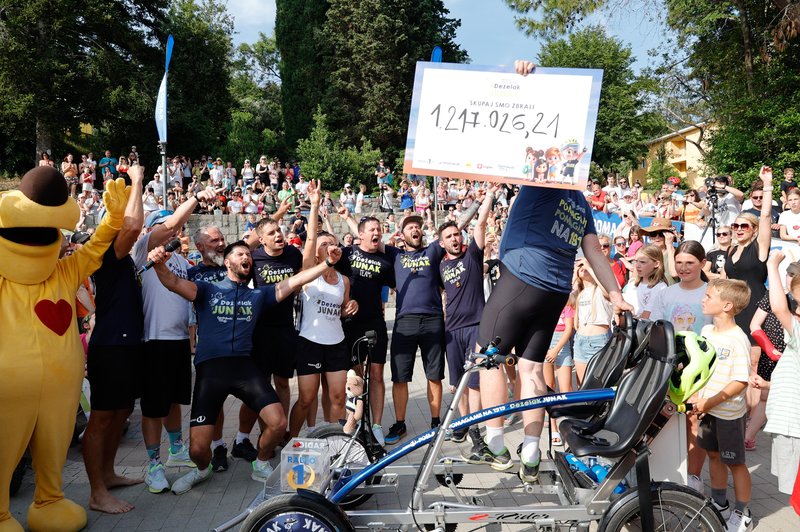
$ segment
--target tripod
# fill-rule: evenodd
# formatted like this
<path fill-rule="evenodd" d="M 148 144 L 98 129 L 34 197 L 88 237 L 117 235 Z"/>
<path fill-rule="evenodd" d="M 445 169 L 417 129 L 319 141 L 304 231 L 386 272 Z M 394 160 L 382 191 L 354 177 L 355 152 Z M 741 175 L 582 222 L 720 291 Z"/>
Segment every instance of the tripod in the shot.
<path fill-rule="evenodd" d="M 713 228 L 711 233 L 712 237 L 712 243 L 715 244 L 716 242 L 716 230 L 718 226 L 717 216 L 718 208 L 718 197 L 716 193 L 709 196 L 711 206 L 710 204 L 711 215 L 706 226 L 703 231 L 700 238 L 700 242 L 703 242 L 707 232 L 708 232 L 709 228 Z"/>

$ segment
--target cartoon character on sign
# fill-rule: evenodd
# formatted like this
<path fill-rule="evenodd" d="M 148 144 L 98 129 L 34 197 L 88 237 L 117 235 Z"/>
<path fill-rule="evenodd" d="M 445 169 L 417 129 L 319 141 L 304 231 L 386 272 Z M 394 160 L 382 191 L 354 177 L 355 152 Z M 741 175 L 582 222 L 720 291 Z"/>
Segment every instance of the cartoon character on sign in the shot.
<path fill-rule="evenodd" d="M 535 153 L 532 147 L 528 146 L 526 149 L 525 159 L 525 163 L 522 169 L 523 175 L 524 173 L 527 180 L 533 180 L 533 167 L 536 157 Z"/>
<path fill-rule="evenodd" d="M 564 162 L 562 170 L 562 174 L 564 178 L 569 178 L 569 183 L 574 185 L 575 178 L 574 180 L 575 169 L 583 156 L 588 150 L 584 147 L 581 152 L 577 140 L 571 139 L 564 144 L 561 149 L 563 156 Z"/>
<path fill-rule="evenodd" d="M 561 153 L 558 147 L 550 147 L 545 151 L 545 156 L 548 166 L 548 182 L 555 182 L 556 178 L 559 174 L 559 169 L 562 159 Z M 562 182 L 559 177 L 558 183 Z"/>
<path fill-rule="evenodd" d="M 547 181 L 549 167 L 547 161 L 543 158 L 544 152 L 539 151 L 539 158 L 535 161 L 534 166 L 534 178 L 535 182 L 539 183 L 543 183 Z"/>

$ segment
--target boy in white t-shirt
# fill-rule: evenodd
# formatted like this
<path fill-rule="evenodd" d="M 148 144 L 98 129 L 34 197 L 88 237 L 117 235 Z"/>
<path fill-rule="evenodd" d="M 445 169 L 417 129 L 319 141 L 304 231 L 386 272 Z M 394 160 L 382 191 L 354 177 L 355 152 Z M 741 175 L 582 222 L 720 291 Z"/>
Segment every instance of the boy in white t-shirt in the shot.
<path fill-rule="evenodd" d="M 740 280 L 716 279 L 710 281 L 702 305 L 703 313 L 712 317 L 713 324 L 704 326 L 701 334 L 714 346 L 717 358 L 714 372 L 705 386 L 698 392 L 693 402 L 694 410 L 700 417 L 698 444 L 708 453 L 713 503 L 723 515 L 730 513 L 726 530 L 732 532 L 751 530 L 753 525 L 748 506 L 751 497 L 752 485 L 750 474 L 745 463 L 744 437 L 747 411 L 745 397 L 750 371 L 750 343 L 746 334 L 735 324 L 734 317 L 746 307 L 750 298 L 750 290 L 746 283 Z M 735 494 L 735 505 L 731 513 L 727 497 L 728 469 L 732 474 Z"/>

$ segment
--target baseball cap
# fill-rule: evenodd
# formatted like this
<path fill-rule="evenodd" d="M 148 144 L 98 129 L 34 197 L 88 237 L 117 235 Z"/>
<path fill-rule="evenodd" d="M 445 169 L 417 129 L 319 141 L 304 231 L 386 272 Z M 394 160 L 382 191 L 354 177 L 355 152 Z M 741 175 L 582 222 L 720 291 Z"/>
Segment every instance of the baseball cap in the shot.
<path fill-rule="evenodd" d="M 652 233 L 660 231 L 665 231 L 674 230 L 670 220 L 666 219 L 667 218 L 654 217 L 651 224 L 647 227 L 642 227 L 641 231 L 645 233 Z"/>
<path fill-rule="evenodd" d="M 345 186 L 345 188 L 352 188 L 350 183 L 347 183 L 343 186 Z"/>
<path fill-rule="evenodd" d="M 423 216 L 412 214 L 403 218 L 401 225 L 401 232 L 408 223 L 416 222 L 423 228 L 424 222 Z"/>
<path fill-rule="evenodd" d="M 631 197 L 632 195 L 632 191 L 629 189 L 624 189 L 622 195 L 624 197 Z"/>
<path fill-rule="evenodd" d="M 70 243 L 75 244 L 84 244 L 90 239 L 91 235 L 85 232 L 76 232 L 71 235 L 70 239 Z"/>
<path fill-rule="evenodd" d="M 159 211 L 154 211 L 147 217 L 145 225 L 148 229 L 155 225 L 163 223 L 172 215 L 174 211 L 168 210 L 161 210 Z"/>

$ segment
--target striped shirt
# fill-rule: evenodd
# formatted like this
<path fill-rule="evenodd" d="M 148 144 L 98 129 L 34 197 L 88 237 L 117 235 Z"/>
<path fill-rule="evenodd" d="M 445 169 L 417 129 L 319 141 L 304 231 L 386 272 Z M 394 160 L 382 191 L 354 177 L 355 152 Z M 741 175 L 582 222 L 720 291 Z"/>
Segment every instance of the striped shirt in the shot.
<path fill-rule="evenodd" d="M 764 429 L 765 432 L 796 438 L 800 438 L 800 412 L 797 407 L 800 403 L 800 321 L 793 317 L 793 329 L 791 333 L 785 331 L 786 347 L 772 374 L 769 394 L 766 406 L 767 423 Z"/>
<path fill-rule="evenodd" d="M 740 327 L 736 326 L 725 331 L 717 331 L 713 325 L 705 325 L 701 333 L 715 348 L 717 360 L 715 369 L 711 377 L 704 387 L 698 393 L 701 398 L 707 399 L 719 393 L 731 382 L 736 381 L 748 383 L 749 379 L 750 365 L 750 343 L 746 335 Z M 719 419 L 730 420 L 737 420 L 746 414 L 745 388 L 742 392 L 721 403 L 712 409 L 708 413 Z"/>

